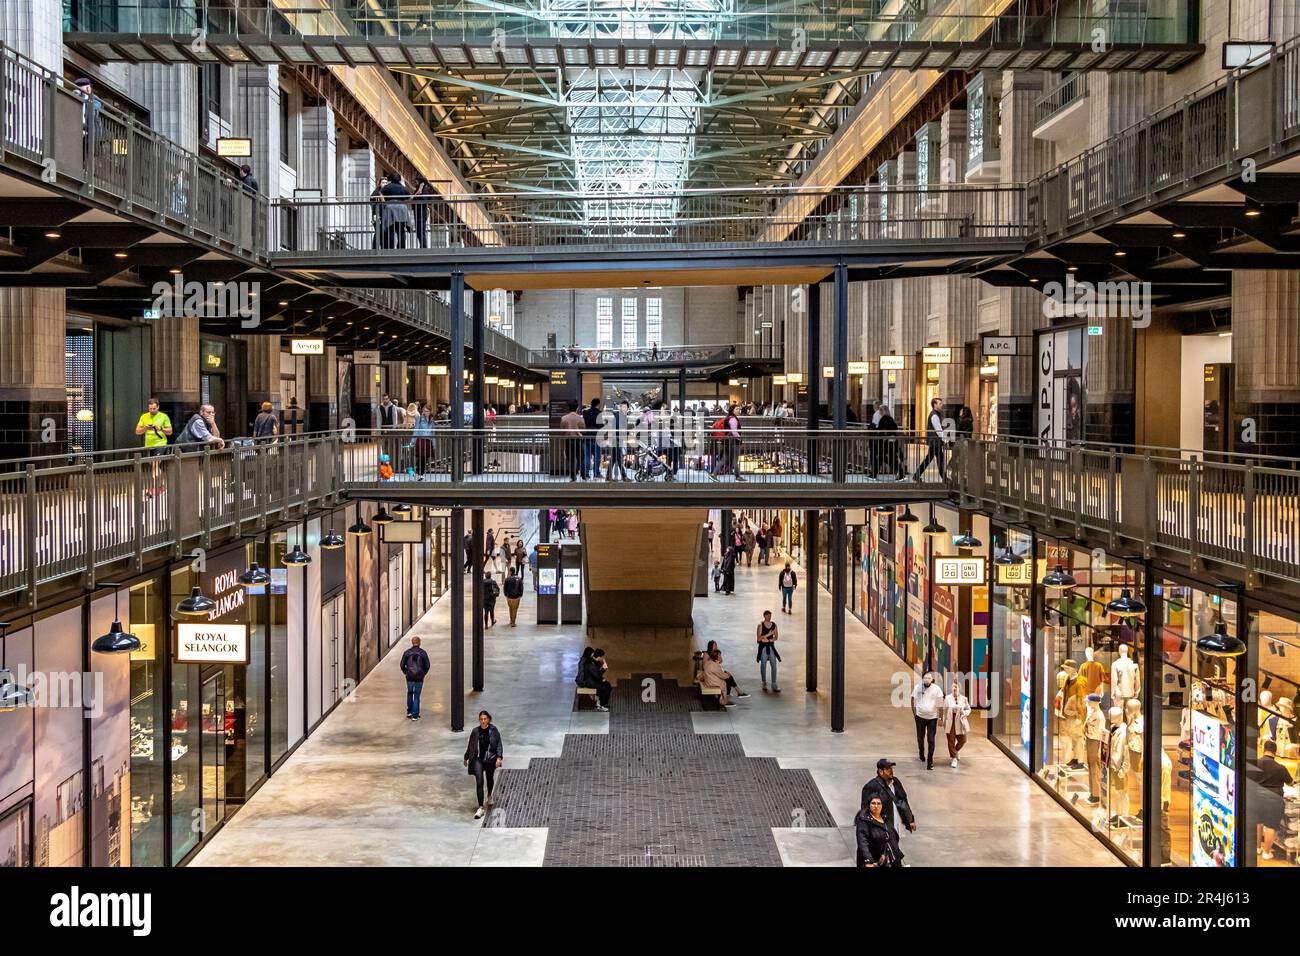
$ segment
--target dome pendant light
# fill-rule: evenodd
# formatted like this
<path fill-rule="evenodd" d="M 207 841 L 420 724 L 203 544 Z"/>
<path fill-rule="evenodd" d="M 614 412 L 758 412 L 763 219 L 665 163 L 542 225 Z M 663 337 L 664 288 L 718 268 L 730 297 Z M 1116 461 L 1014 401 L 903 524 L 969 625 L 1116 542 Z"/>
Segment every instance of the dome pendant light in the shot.
<path fill-rule="evenodd" d="M 953 543 L 958 549 L 965 550 L 973 550 L 982 547 L 982 542 L 968 531 L 959 535 L 955 538 Z"/>
<path fill-rule="evenodd" d="M 394 521 L 394 518 L 381 506 L 372 519 L 376 525 L 383 526 Z"/>
<path fill-rule="evenodd" d="M 319 547 L 324 550 L 336 550 L 345 547 L 345 539 L 334 530 L 330 529 L 326 535 L 324 535 L 319 543 Z"/>
<path fill-rule="evenodd" d="M 363 519 L 359 517 L 356 523 L 348 528 L 348 533 L 357 536 L 364 536 L 372 533 L 372 528 L 365 523 Z"/>
<path fill-rule="evenodd" d="M 190 596 L 177 603 L 174 613 L 186 617 L 204 617 L 216 608 L 216 602 L 202 594 L 200 586 L 193 586 Z"/>
<path fill-rule="evenodd" d="M 895 506 L 891 504 L 879 504 L 874 509 L 877 513 L 884 514 L 894 514 Z"/>
<path fill-rule="evenodd" d="M 933 506 L 931 506 L 930 511 L 929 522 L 922 528 L 922 533 L 931 537 L 939 537 L 947 534 L 947 529 L 935 518 Z"/>
<path fill-rule="evenodd" d="M 98 653 L 108 653 L 112 654 L 139 651 L 143 646 L 140 640 L 133 635 L 124 631 L 120 620 L 114 620 L 108 633 L 96 638 L 92 645 L 92 651 Z"/>
<path fill-rule="evenodd" d="M 897 518 L 897 522 L 900 524 L 909 524 L 916 523 L 919 519 L 910 511 L 910 505 L 905 506 L 905 513 Z"/>
<path fill-rule="evenodd" d="M 1075 586 L 1077 582 L 1073 575 L 1065 571 L 1063 565 L 1058 563 L 1055 570 L 1045 575 L 1042 582 L 1045 587 L 1056 589 L 1067 589 Z"/>
<path fill-rule="evenodd" d="M 1146 605 L 1139 599 L 1133 597 L 1130 589 L 1124 588 L 1119 597 L 1108 602 L 1105 607 L 1108 612 L 1123 615 L 1135 615 L 1146 611 Z"/>
<path fill-rule="evenodd" d="M 1234 658 L 1243 655 L 1246 651 L 1246 644 L 1238 638 L 1228 634 L 1225 622 L 1221 618 L 1216 622 L 1213 634 L 1198 638 L 1196 645 L 1198 652 L 1207 656 Z"/>
<path fill-rule="evenodd" d="M 392 514 L 397 514 L 408 515 L 412 513 L 413 509 L 411 505 L 406 503 L 395 504 L 392 510 Z"/>
<path fill-rule="evenodd" d="M 250 588 L 267 584 L 270 580 L 270 574 L 261 568 L 257 562 L 252 562 L 249 568 L 238 577 L 238 582 L 246 588 Z"/>
<path fill-rule="evenodd" d="M 282 557 L 282 563 L 291 567 L 304 566 L 312 562 L 311 556 L 303 550 L 299 544 L 295 544 L 292 549 Z"/>
<path fill-rule="evenodd" d="M 1008 543 L 1006 543 L 1002 552 L 997 555 L 994 559 L 994 564 L 1001 566 L 1019 566 L 1025 564 L 1025 559 L 1013 551 Z"/>

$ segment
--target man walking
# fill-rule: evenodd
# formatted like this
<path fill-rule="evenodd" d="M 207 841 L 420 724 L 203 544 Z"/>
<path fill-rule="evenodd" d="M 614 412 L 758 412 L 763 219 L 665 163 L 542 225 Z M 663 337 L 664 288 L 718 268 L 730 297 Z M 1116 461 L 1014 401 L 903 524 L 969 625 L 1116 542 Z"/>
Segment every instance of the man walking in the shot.
<path fill-rule="evenodd" d="M 797 584 L 797 577 L 792 568 L 791 562 L 787 560 L 783 569 L 780 573 L 778 579 L 779 587 L 782 597 L 782 604 L 781 609 L 783 613 L 793 614 L 793 594 Z"/>
<path fill-rule="evenodd" d="M 583 453 L 584 433 L 586 425 L 584 416 L 578 412 L 578 402 L 571 399 L 568 403 L 568 412 L 560 419 L 561 438 L 566 469 L 571 481 L 576 481 L 580 471 L 587 477 L 583 462 Z"/>
<path fill-rule="evenodd" d="M 628 403 L 624 400 L 616 410 L 605 412 L 605 433 L 609 441 L 609 459 L 606 469 L 605 481 L 614 481 L 613 474 L 616 467 L 622 481 L 630 481 L 626 473 L 623 460 L 626 432 L 628 425 L 627 418 L 629 411 Z"/>
<path fill-rule="evenodd" d="M 515 565 L 504 583 L 504 592 L 507 602 L 511 627 L 516 627 L 517 613 L 524 589 L 522 573 L 522 565 Z"/>
<path fill-rule="evenodd" d="M 493 578 L 490 570 L 484 569 L 481 585 L 482 589 L 484 623 L 485 627 L 494 626 L 496 622 L 495 613 L 495 603 L 500 592 L 500 588 Z"/>
<path fill-rule="evenodd" d="M 894 771 L 895 763 L 885 758 L 880 758 L 877 763 L 877 775 L 864 785 L 861 795 L 861 807 L 866 810 L 873 796 L 882 800 L 882 815 L 896 836 L 901 828 L 915 833 L 917 826 L 915 817 L 902 784 L 895 776 Z"/>
<path fill-rule="evenodd" d="M 936 683 L 934 673 L 926 673 L 914 690 L 911 699 L 911 707 L 915 722 L 919 757 L 926 765 L 927 770 L 932 770 L 936 731 L 939 712 L 943 705 L 944 693 Z"/>
<path fill-rule="evenodd" d="M 930 411 L 927 419 L 926 432 L 928 452 L 913 476 L 913 481 L 919 481 L 931 461 L 937 461 L 940 480 L 946 480 L 944 453 L 945 447 L 949 442 L 945 433 L 942 411 L 943 405 L 941 399 L 935 398 L 930 401 Z"/>
<path fill-rule="evenodd" d="M 400 662 L 400 668 L 407 680 L 407 718 L 413 720 L 420 720 L 420 703 L 423 681 L 431 669 L 431 664 L 428 655 L 420 646 L 421 642 L 419 636 L 413 636 L 411 646 L 403 655 Z"/>
<path fill-rule="evenodd" d="M 581 473 L 583 478 L 599 478 L 601 458 L 600 448 L 596 438 L 601 416 L 601 401 L 600 397 L 594 397 L 587 408 L 583 410 L 582 415 L 585 427 L 584 432 Z"/>
<path fill-rule="evenodd" d="M 481 819 L 485 814 L 485 779 L 486 783 L 486 804 L 491 806 L 494 787 L 495 771 L 503 765 L 503 751 L 500 733 L 491 720 L 491 714 L 484 710 L 478 714 L 479 726 L 471 731 L 464 758 L 464 764 L 470 775 L 475 777 L 478 806 L 474 818 Z"/>
<path fill-rule="evenodd" d="M 269 401 L 263 401 L 253 424 L 253 438 L 265 441 L 272 439 L 279 434 L 279 422 L 273 410 L 273 404 Z"/>

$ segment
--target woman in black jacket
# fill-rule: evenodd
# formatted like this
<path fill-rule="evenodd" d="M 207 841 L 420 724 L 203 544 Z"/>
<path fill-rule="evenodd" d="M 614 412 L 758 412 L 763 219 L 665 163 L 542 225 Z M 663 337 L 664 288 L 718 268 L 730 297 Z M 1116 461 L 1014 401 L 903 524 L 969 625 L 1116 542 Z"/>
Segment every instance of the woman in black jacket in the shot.
<path fill-rule="evenodd" d="M 503 760 L 503 748 L 499 730 L 492 724 L 490 712 L 479 711 L 479 726 L 471 731 L 463 761 L 469 774 L 475 777 L 478 803 L 475 819 L 481 819 L 485 813 L 485 778 L 486 782 L 486 802 L 491 805 L 495 771 L 500 768 Z"/>
<path fill-rule="evenodd" d="M 606 712 L 613 686 L 603 677 L 606 667 L 603 649 L 587 647 L 579 662 L 576 682 L 579 687 L 597 689 L 597 701 L 596 710 Z"/>
<path fill-rule="evenodd" d="M 878 796 L 873 796 L 865 809 L 860 810 L 855 818 L 855 826 L 857 846 L 857 867 L 901 867 L 903 854 L 899 848 L 897 836 L 883 816 L 883 800 Z"/>

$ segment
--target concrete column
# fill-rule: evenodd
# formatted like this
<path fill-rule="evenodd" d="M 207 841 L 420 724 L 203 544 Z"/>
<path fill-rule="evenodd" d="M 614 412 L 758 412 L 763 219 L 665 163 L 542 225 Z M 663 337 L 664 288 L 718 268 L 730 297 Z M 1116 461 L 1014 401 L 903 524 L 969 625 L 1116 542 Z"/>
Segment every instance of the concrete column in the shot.
<path fill-rule="evenodd" d="M 362 145 L 340 150 L 339 184 L 342 197 L 357 200 L 366 199 L 378 185 L 378 170 L 374 155 L 368 147 Z M 341 226 L 351 232 L 364 235 L 366 230 L 372 230 L 369 209 L 365 202 L 346 205 L 341 215 Z"/>
<path fill-rule="evenodd" d="M 844 508 L 836 507 L 830 513 L 831 599 L 831 732 L 839 733 L 844 731 L 845 693 L 845 616 L 847 612 L 847 569 L 845 563 L 845 556 L 847 552 L 846 519 Z"/>
<path fill-rule="evenodd" d="M 280 131 L 279 116 L 281 89 L 278 66 L 239 65 L 235 68 L 234 89 L 234 105 L 231 123 L 232 135 L 238 137 L 251 137 L 253 145 L 253 156 L 246 161 L 251 167 L 263 193 L 273 197 L 281 195 L 280 170 Z"/>
<path fill-rule="evenodd" d="M 128 93 L 150 110 L 150 125 L 152 129 L 176 142 L 186 151 L 197 152 L 199 147 L 199 119 L 198 66 L 182 64 L 140 63 L 132 65 L 126 72 Z"/>
<path fill-rule="evenodd" d="M 337 169 L 338 149 L 334 111 L 327 102 L 319 105 L 304 107 L 301 115 L 302 155 L 301 168 L 298 172 L 298 186 L 305 188 L 320 189 L 324 198 L 331 199 L 337 197 Z"/>
<path fill-rule="evenodd" d="M 806 690 L 811 693 L 816 692 L 818 684 L 818 607 L 819 587 L 818 572 L 819 550 L 818 544 L 819 514 L 818 510 L 806 510 L 803 519 L 804 591 L 806 630 L 805 638 L 806 650 Z"/>
<path fill-rule="evenodd" d="M 338 370 L 336 347 L 327 345 L 324 355 L 309 357 L 307 361 L 308 393 L 305 397 L 306 405 L 306 431 L 332 430 L 338 427 L 339 414 L 338 403 Z M 304 402 L 300 396 L 300 405 Z"/>
<path fill-rule="evenodd" d="M 21 288 L 0 288 L 0 459 L 60 454 L 67 450 L 67 403 L 63 355 L 65 351 L 65 295 L 63 289 Z"/>
<path fill-rule="evenodd" d="M 450 535 L 450 576 L 451 602 L 449 636 L 450 645 L 449 666 L 449 707 L 450 729 L 454 732 L 461 732 L 464 727 L 464 569 L 465 562 L 464 547 L 464 508 L 454 506 L 451 510 Z"/>
<path fill-rule="evenodd" d="M 0 38 L 6 46 L 30 58 L 40 65 L 58 74 L 63 73 L 62 0 L 5 0 L 0 6 Z"/>
<path fill-rule="evenodd" d="M 945 403 L 949 417 L 955 418 L 958 407 L 966 402 L 967 370 L 964 345 L 977 337 L 979 282 L 966 276 L 942 276 L 931 278 L 929 313 L 934 328 L 928 329 L 931 343 L 952 348 L 952 363 L 940 367 L 940 395 Z M 941 181 L 959 183 L 966 158 L 968 130 L 966 110 L 947 110 L 939 122 L 939 152 Z"/>
<path fill-rule="evenodd" d="M 403 361 L 384 361 L 382 365 L 384 372 L 385 386 L 386 392 L 395 404 L 404 406 L 408 403 L 407 370 L 407 364 Z"/>
<path fill-rule="evenodd" d="M 247 421 L 243 423 L 230 423 L 235 427 L 228 427 L 227 432 L 234 435 L 251 434 L 251 424 L 259 413 L 262 401 L 270 401 L 278 410 L 281 404 L 280 391 L 280 338 L 273 335 L 243 335 L 234 337 L 245 344 L 246 378 L 247 387 L 245 413 Z"/>
<path fill-rule="evenodd" d="M 1300 273 L 1292 270 L 1234 270 L 1232 280 L 1232 344 L 1234 409 L 1233 413 L 1234 451 L 1294 457 L 1300 454 Z"/>
<path fill-rule="evenodd" d="M 472 628 L 471 661 L 472 687 L 475 692 L 483 691 L 484 675 L 484 598 L 482 581 L 485 558 L 485 518 L 483 509 L 475 509 L 471 512 L 472 560 Z"/>
<path fill-rule="evenodd" d="M 164 316 L 151 324 L 152 332 L 152 394 L 159 399 L 161 409 L 172 419 L 176 435 L 183 426 L 189 415 L 196 411 L 200 398 L 200 331 L 198 317 Z"/>

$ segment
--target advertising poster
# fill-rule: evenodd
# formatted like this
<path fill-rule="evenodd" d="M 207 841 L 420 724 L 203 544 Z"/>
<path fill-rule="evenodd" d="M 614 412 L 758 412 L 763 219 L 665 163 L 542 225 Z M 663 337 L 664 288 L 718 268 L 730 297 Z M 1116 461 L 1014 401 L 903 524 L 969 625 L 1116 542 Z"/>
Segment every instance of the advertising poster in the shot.
<path fill-rule="evenodd" d="M 1192 814 L 1194 831 L 1192 842 L 1192 861 L 1194 867 L 1230 867 L 1235 865 L 1234 828 L 1234 815 L 1231 809 L 1218 800 L 1217 788 L 1204 785 L 1198 776 L 1193 787 L 1192 804 Z"/>
<path fill-rule="evenodd" d="M 933 666 L 940 674 L 947 675 L 955 664 L 953 654 L 956 638 L 956 597 L 952 590 L 946 587 L 934 586 L 932 590 L 932 629 L 934 662 Z"/>
<path fill-rule="evenodd" d="M 1031 619 L 1025 615 L 1021 620 L 1020 688 L 1021 721 L 1020 726 L 1021 742 L 1027 754 L 1031 745 L 1032 722 L 1031 708 L 1033 631 Z"/>
<path fill-rule="evenodd" d="M 924 667 L 928 640 L 926 629 L 925 608 L 927 601 L 928 581 L 926 563 L 925 544 L 919 531 L 914 531 L 915 525 L 909 525 L 907 534 L 910 562 L 908 571 L 907 596 L 908 619 L 907 623 L 908 643 L 908 664 Z"/>
<path fill-rule="evenodd" d="M 538 568 L 538 593 L 541 595 L 555 595 L 557 592 L 557 568 Z"/>

